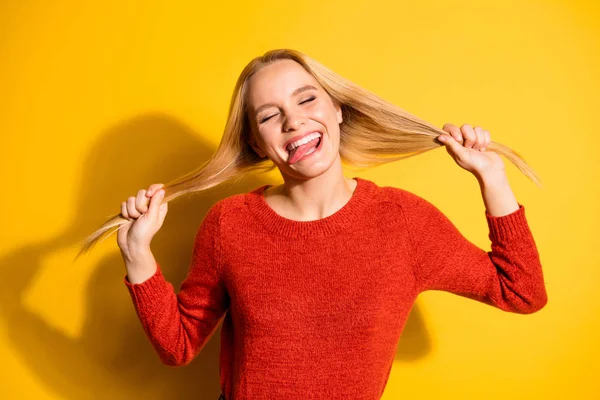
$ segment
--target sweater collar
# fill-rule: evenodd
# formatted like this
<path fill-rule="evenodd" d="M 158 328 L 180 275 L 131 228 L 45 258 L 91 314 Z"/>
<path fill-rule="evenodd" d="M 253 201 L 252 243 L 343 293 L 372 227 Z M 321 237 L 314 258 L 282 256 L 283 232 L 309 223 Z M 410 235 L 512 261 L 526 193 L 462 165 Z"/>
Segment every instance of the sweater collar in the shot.
<path fill-rule="evenodd" d="M 357 185 L 349 201 L 341 208 L 333 214 L 321 219 L 309 221 L 299 221 L 286 218 L 276 213 L 268 204 L 264 196 L 264 191 L 272 185 L 265 184 L 245 194 L 245 201 L 246 205 L 255 218 L 269 231 L 280 236 L 295 238 L 306 238 L 327 236 L 346 231 L 352 231 L 360 220 L 365 217 L 367 206 L 373 199 L 377 187 L 374 182 L 358 177 L 352 177 L 357 181 Z"/>

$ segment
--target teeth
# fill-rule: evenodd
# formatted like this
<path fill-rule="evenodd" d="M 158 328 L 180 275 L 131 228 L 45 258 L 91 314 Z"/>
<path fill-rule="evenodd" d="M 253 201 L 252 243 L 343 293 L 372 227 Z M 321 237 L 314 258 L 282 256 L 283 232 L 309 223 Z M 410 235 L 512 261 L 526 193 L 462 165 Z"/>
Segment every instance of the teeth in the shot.
<path fill-rule="evenodd" d="M 302 145 L 309 142 L 310 141 L 315 139 L 321 137 L 321 133 L 317 132 L 314 133 L 309 135 L 305 137 L 304 138 L 290 144 L 287 148 L 288 151 L 292 151 L 293 149 Z"/>

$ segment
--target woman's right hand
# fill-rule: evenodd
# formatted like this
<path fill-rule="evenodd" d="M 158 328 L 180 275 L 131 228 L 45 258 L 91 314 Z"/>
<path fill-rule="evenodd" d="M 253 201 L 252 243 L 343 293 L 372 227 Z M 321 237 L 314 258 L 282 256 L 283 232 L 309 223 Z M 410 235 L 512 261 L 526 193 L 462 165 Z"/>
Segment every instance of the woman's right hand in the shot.
<path fill-rule="evenodd" d="M 117 232 L 117 242 L 124 257 L 130 260 L 133 258 L 135 252 L 141 250 L 149 249 L 151 240 L 161 227 L 168 211 L 168 203 L 160 204 L 164 197 L 164 190 L 160 188 L 165 184 L 151 184 L 147 190 L 143 189 L 139 190 L 136 197 L 132 196 L 121 204 L 121 216 L 131 221 L 121 226 Z"/>

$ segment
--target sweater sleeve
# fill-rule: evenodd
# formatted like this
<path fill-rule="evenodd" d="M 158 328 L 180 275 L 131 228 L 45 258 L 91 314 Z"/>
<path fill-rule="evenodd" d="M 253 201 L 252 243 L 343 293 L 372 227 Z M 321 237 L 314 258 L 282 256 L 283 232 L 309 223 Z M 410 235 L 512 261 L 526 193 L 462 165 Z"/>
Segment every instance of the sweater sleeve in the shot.
<path fill-rule="evenodd" d="M 495 217 L 484 211 L 489 230 L 488 236 L 491 242 L 491 251 L 487 252 L 466 239 L 443 213 L 428 201 L 407 191 L 403 191 L 402 208 L 407 224 L 413 248 L 413 267 L 418 293 L 429 290 L 443 290 L 496 307 L 504 311 L 525 314 L 533 313 L 544 307 L 547 302 L 547 298 L 540 259 L 536 245 L 525 216 L 525 207 L 519 203 L 519 209 L 507 215 Z"/>
<path fill-rule="evenodd" d="M 172 366 L 186 365 L 194 359 L 211 337 L 228 308 L 228 296 L 220 275 L 220 236 L 219 221 L 220 203 L 216 203 L 206 214 L 195 236 L 190 267 L 177 295 L 171 284 L 164 279 L 159 263 L 153 276 L 140 283 L 131 284 L 125 274 L 124 282 L 131 296 L 135 309 L 146 335 L 163 363 Z"/>

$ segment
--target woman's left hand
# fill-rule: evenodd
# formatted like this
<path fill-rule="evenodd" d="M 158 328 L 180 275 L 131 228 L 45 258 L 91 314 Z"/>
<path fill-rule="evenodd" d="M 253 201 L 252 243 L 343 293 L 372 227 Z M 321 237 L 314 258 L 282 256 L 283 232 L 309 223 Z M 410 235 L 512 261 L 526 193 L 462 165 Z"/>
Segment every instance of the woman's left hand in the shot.
<path fill-rule="evenodd" d="M 478 126 L 473 128 L 468 124 L 462 125 L 460 129 L 456 126 L 446 122 L 442 129 L 450 134 L 448 135 L 442 134 L 436 138 L 446 146 L 446 150 L 460 167 L 474 174 L 478 179 L 488 174 L 492 174 L 496 172 L 504 173 L 505 168 L 503 161 L 498 153 L 485 151 L 491 140 L 489 131 L 485 130 Z"/>

